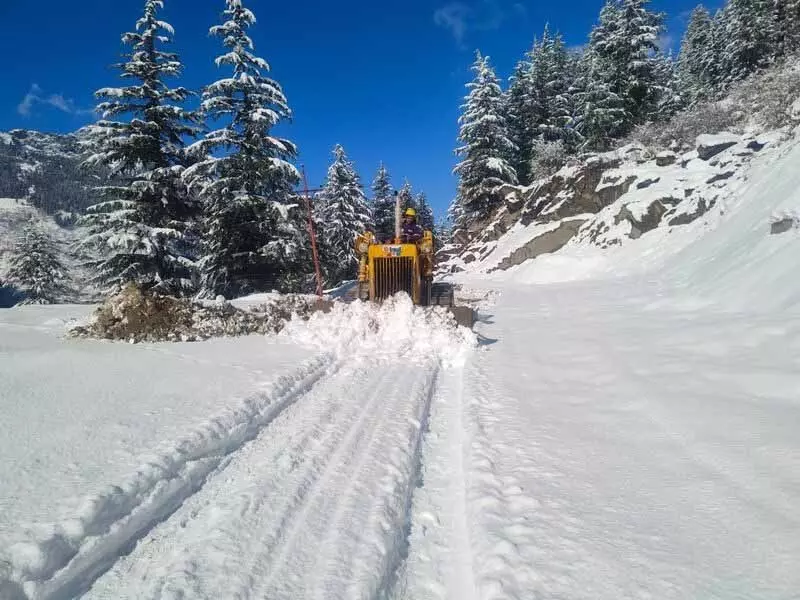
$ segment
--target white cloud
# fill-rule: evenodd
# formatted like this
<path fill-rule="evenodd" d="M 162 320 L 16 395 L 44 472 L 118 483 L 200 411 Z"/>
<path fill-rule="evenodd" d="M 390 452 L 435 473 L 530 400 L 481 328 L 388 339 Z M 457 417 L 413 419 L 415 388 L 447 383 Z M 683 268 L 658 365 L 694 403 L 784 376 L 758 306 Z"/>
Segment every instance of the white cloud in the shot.
<path fill-rule="evenodd" d="M 34 103 L 40 100 L 39 95 L 41 93 L 41 89 L 37 84 L 33 84 L 30 91 L 25 96 L 18 106 L 17 110 L 20 115 L 25 116 L 30 116 Z"/>
<path fill-rule="evenodd" d="M 440 26 L 450 30 L 455 39 L 459 44 L 463 43 L 464 38 L 468 27 L 468 22 L 472 17 L 472 9 L 468 6 L 460 2 L 453 2 L 436 10 L 434 14 L 434 22 Z"/>
<path fill-rule="evenodd" d="M 87 115 L 95 112 L 91 109 L 82 109 L 77 107 L 73 99 L 67 98 L 62 94 L 46 94 L 38 84 L 34 83 L 31 87 L 30 91 L 25 95 L 17 107 L 17 111 L 22 117 L 30 117 L 36 105 L 46 105 L 71 115 Z"/>
<path fill-rule="evenodd" d="M 435 24 L 450 31 L 457 43 L 462 47 L 466 37 L 471 31 L 487 31 L 499 29 L 504 22 L 514 16 L 518 17 L 526 14 L 525 6 L 519 2 L 511 2 L 507 0 L 454 0 L 436 10 L 433 17 Z"/>

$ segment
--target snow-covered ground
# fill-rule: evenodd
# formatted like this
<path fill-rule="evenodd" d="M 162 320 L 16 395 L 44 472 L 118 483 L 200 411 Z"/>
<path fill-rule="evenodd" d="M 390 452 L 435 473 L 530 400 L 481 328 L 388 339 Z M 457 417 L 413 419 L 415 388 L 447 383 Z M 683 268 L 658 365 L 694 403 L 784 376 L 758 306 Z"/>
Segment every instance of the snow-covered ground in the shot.
<path fill-rule="evenodd" d="M 791 218 L 772 235 L 771 225 L 800 209 L 800 146 L 788 143 L 748 169 L 720 210 L 683 229 L 655 229 L 613 253 L 626 277 L 610 276 L 607 250 L 569 250 L 492 275 L 462 273 L 462 296 L 480 309 L 474 334 L 454 328 L 445 313 L 420 311 L 401 298 L 380 308 L 356 302 L 290 325 L 281 335 L 187 344 L 132 345 L 61 339 L 63 321 L 88 309 L 69 307 L 22 307 L 0 314 L 0 598 L 218 598 L 427 600 L 684 598 L 791 600 L 800 590 L 800 281 L 797 275 L 800 233 Z"/>
<path fill-rule="evenodd" d="M 622 281 L 619 285 L 577 284 L 521 289 L 508 285 L 478 327 L 488 344 L 462 370 L 445 378 L 434 406 L 423 457 L 425 485 L 416 494 L 404 599 L 570 598 L 581 599 L 657 598 L 666 599 L 795 598 L 800 585 L 800 437 L 800 318 L 778 313 L 755 315 L 721 314 L 713 310 L 651 309 L 647 290 Z"/>

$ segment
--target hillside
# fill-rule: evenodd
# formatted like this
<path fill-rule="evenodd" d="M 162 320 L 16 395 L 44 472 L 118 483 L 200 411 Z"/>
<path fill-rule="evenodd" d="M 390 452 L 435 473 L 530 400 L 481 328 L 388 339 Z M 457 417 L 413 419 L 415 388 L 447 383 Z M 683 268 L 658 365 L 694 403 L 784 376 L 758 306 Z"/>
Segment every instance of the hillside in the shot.
<path fill-rule="evenodd" d="M 92 172 L 82 169 L 81 164 L 85 156 L 85 133 L 81 130 L 71 134 L 61 135 L 21 129 L 17 129 L 7 132 L 0 132 L 0 198 L 27 198 L 32 205 L 55 217 L 61 224 L 72 224 L 77 215 L 95 201 L 91 189 L 103 175 L 98 171 Z"/>

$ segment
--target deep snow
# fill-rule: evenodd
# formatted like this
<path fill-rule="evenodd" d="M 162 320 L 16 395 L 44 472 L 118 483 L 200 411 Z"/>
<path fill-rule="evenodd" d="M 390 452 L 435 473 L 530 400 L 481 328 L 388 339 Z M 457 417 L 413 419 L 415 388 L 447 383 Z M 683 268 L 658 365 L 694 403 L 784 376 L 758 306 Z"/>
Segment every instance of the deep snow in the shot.
<path fill-rule="evenodd" d="M 591 283 L 525 289 L 507 285 L 478 328 L 490 342 L 470 359 L 462 373 L 447 379 L 433 408 L 423 457 L 425 485 L 415 497 L 411 551 L 405 578 L 405 599 L 569 598 L 590 600 L 629 598 L 684 599 L 793 598 L 800 587 L 800 439 L 800 318 L 775 313 L 747 316 L 697 309 L 650 309 L 648 291 L 629 281 L 613 286 Z"/>
<path fill-rule="evenodd" d="M 89 310 L 71 307 L 24 307 L 0 313 L 0 458 L 0 598 L 22 598 L 389 598 L 399 600 L 694 598 L 790 600 L 800 588 L 800 281 L 800 229 L 770 234 L 771 222 L 800 208 L 800 145 L 792 141 L 753 161 L 714 213 L 682 229 L 659 228 L 613 251 L 577 246 L 499 274 L 463 273 L 461 298 L 480 308 L 475 334 L 456 329 L 445 311 L 420 311 L 402 298 L 379 307 L 354 303 L 291 325 L 278 337 L 220 340 L 198 344 L 131 345 L 61 339 L 64 319 Z"/>

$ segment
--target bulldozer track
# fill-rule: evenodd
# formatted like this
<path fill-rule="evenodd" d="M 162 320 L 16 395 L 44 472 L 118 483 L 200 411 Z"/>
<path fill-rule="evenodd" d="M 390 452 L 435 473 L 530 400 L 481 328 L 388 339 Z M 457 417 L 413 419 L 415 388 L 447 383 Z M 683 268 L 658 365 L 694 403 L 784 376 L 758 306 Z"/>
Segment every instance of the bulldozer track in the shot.
<path fill-rule="evenodd" d="M 188 592 L 192 598 L 378 598 L 389 589 L 395 572 L 404 556 L 411 499 L 420 468 L 420 448 L 438 378 L 439 362 L 432 360 L 424 366 L 389 363 L 370 370 L 345 361 L 284 410 L 252 440 L 226 459 L 224 466 L 215 470 L 198 490 L 136 542 L 129 555 L 118 560 L 105 574 L 86 586 L 86 598 L 112 598 L 143 597 L 165 597 Z M 139 591 L 129 597 L 125 592 L 133 588 Z"/>

